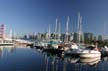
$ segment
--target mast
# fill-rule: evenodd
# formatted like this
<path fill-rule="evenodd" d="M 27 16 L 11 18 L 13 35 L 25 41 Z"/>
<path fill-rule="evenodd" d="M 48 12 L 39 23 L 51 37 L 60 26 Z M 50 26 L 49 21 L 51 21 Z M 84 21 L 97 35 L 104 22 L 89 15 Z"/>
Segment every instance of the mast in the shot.
<path fill-rule="evenodd" d="M 60 26 L 60 21 L 59 24 L 59 41 L 60 39 L 60 35 L 61 37 L 60 31 L 61 27 Z"/>
<path fill-rule="evenodd" d="M 80 36 L 79 34 L 80 30 L 79 32 L 80 28 L 80 20 L 79 22 L 80 18 L 80 13 L 78 11 L 78 31 L 77 40 L 79 44 L 80 40 Z"/>
<path fill-rule="evenodd" d="M 48 32 L 49 39 L 50 41 L 50 23 L 49 25 L 49 34 Z"/>
<path fill-rule="evenodd" d="M 103 42 L 105 39 L 105 29 L 106 23 L 104 21 L 104 29 L 103 38 Z"/>
<path fill-rule="evenodd" d="M 80 16 L 80 39 L 79 37 L 80 41 L 78 42 L 83 41 L 83 37 L 82 28 L 82 16 Z"/>
<path fill-rule="evenodd" d="M 10 30 L 10 39 L 12 39 L 12 30 Z"/>
<path fill-rule="evenodd" d="M 82 16 L 81 18 L 79 11 L 78 13 L 78 43 L 80 43 L 81 39 L 81 35 L 83 38 L 82 33 Z"/>
<path fill-rule="evenodd" d="M 57 39 L 57 36 L 56 38 L 57 34 L 57 27 L 58 19 L 56 17 L 56 21 L 55 30 L 55 39 Z"/>
<path fill-rule="evenodd" d="M 68 30 L 69 26 L 68 28 L 69 24 L 69 16 L 67 16 L 67 20 L 66 27 L 66 42 L 68 42 Z"/>
<path fill-rule="evenodd" d="M 14 39 L 18 38 L 15 36 L 17 35 L 15 31 L 13 34 Z M 29 38 L 29 34 L 27 34 L 27 38 Z"/>

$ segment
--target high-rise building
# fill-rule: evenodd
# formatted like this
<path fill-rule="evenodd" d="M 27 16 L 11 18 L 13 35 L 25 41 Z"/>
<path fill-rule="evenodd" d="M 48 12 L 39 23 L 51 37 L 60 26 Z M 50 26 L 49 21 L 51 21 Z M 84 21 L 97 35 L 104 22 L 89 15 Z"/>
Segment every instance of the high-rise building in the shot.
<path fill-rule="evenodd" d="M 93 33 L 84 33 L 84 39 L 85 43 L 90 43 L 93 39 L 94 41 L 94 37 Z"/>
<path fill-rule="evenodd" d="M 98 39 L 99 41 L 103 41 L 102 35 L 98 35 Z"/>

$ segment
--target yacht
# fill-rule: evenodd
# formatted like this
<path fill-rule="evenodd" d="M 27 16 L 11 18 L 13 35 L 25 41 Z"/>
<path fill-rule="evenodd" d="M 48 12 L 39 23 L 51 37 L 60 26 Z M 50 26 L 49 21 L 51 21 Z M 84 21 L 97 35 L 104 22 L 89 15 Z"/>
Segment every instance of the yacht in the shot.
<path fill-rule="evenodd" d="M 80 58 L 80 62 L 83 63 L 89 63 L 98 61 L 102 58 L 100 57 L 96 57 L 98 58 Z"/>
<path fill-rule="evenodd" d="M 102 57 L 103 57 L 108 55 L 108 47 L 107 46 L 103 46 L 105 47 L 100 48 L 100 50 Z"/>
<path fill-rule="evenodd" d="M 35 41 L 34 43 L 34 47 L 42 49 L 43 48 L 47 46 L 47 42 L 43 40 L 44 41 Z"/>
<path fill-rule="evenodd" d="M 83 50 L 79 48 L 77 44 L 73 43 L 75 44 L 70 44 L 72 45 L 68 48 L 71 50 L 65 51 L 65 55 L 70 55 L 74 57 L 79 57 L 79 53 Z"/>
<path fill-rule="evenodd" d="M 93 58 L 100 57 L 101 56 L 101 52 L 99 52 L 97 48 L 94 46 L 91 46 L 87 47 L 79 53 L 79 56 L 82 58 Z"/>

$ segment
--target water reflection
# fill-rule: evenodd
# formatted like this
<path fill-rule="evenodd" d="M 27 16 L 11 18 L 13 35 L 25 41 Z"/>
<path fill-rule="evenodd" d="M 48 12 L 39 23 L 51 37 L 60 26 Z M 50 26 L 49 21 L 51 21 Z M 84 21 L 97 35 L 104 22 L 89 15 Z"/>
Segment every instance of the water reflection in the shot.
<path fill-rule="evenodd" d="M 108 61 L 108 57 L 104 57 L 100 59 L 103 61 Z"/>
<path fill-rule="evenodd" d="M 42 51 L 41 49 L 39 50 L 40 49 L 30 48 L 26 48 L 10 47 L 0 47 L 0 70 L 3 71 L 17 71 L 15 70 L 20 71 L 38 71 L 36 70 L 41 71 L 108 71 L 108 57 L 102 58 L 92 58 L 94 59 L 90 58 L 88 59 L 82 58 L 69 56 L 65 56 L 61 54 L 56 54 Z"/>
<path fill-rule="evenodd" d="M 44 55 L 45 55 L 45 59 L 46 63 L 45 61 L 46 65 L 46 69 L 44 70 L 49 71 L 98 71 L 96 70 L 101 71 L 102 71 L 103 67 L 102 66 L 103 64 L 101 62 L 101 58 L 100 57 L 98 58 L 93 58 L 85 59 L 87 58 L 82 58 L 76 57 L 78 58 L 69 56 L 64 56 L 61 54 L 62 55 L 58 54 L 55 54 L 46 52 Z M 103 71 L 107 71 L 108 69 L 106 70 Z M 106 58 L 105 59 L 106 61 Z M 108 64 L 107 65 L 108 67 Z"/>
<path fill-rule="evenodd" d="M 62 56 L 63 55 L 50 53 L 44 52 L 43 51 L 44 56 L 45 62 L 44 62 L 46 66 L 45 70 L 48 71 L 58 71 L 59 67 L 59 62 L 62 62 L 63 59 Z"/>
<path fill-rule="evenodd" d="M 7 46 L 8 52 L 13 53 L 16 51 L 16 47 L 8 47 Z M 5 46 L 4 48 L 6 48 Z"/>
<path fill-rule="evenodd" d="M 78 62 L 80 58 L 78 57 L 73 57 L 69 56 L 71 57 L 67 56 L 65 57 L 65 61 L 66 61 L 70 63 L 77 63 Z"/>
<path fill-rule="evenodd" d="M 5 49 L 7 49 L 7 52 L 12 53 L 14 53 L 16 48 L 14 47 L 8 47 L 0 46 L 0 59 L 3 58 L 3 57 L 5 53 Z"/>
<path fill-rule="evenodd" d="M 0 60 L 3 56 L 3 47 L 0 47 Z"/>

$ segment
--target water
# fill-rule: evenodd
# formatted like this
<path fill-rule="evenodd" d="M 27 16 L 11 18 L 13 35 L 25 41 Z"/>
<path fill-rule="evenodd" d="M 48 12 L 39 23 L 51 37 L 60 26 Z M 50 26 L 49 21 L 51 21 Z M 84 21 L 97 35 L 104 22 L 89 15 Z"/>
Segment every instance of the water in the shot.
<path fill-rule="evenodd" d="M 51 54 L 52 53 L 41 52 L 43 51 L 38 49 L 26 47 L 21 48 L 15 47 L 17 48 L 13 47 L 0 47 L 0 71 L 108 71 L 108 59 L 107 57 L 100 59 L 102 60 L 97 61 L 97 63 L 92 65 L 90 65 L 87 63 L 80 63 L 79 60 L 81 59 L 77 58 L 69 57 L 65 57 L 61 55 Z"/>

